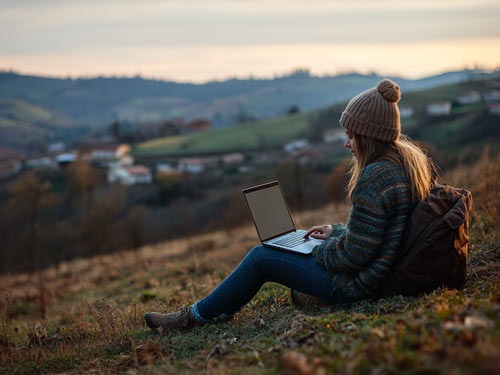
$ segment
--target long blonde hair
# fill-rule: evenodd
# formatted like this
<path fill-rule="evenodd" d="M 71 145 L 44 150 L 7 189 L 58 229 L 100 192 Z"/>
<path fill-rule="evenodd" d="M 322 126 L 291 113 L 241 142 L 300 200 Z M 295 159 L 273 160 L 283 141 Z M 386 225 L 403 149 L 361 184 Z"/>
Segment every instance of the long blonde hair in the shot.
<path fill-rule="evenodd" d="M 347 199 L 350 203 L 353 191 L 358 181 L 361 170 L 369 164 L 377 160 L 386 159 L 399 163 L 403 168 L 411 186 L 412 194 L 414 199 L 422 200 L 426 198 L 434 182 L 437 175 L 437 168 L 427 156 L 422 149 L 412 143 L 408 137 L 401 135 L 395 142 L 386 142 L 363 136 L 353 134 L 356 146 L 356 156 L 353 160 L 350 173 L 351 174 L 347 189 Z"/>

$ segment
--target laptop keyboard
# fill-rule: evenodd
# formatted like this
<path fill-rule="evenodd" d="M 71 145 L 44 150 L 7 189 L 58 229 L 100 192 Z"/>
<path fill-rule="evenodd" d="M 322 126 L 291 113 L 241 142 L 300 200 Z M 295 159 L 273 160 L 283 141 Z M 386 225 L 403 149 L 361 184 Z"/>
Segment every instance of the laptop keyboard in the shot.
<path fill-rule="evenodd" d="M 302 244 L 306 241 L 303 237 L 303 233 L 299 233 L 295 232 L 296 233 L 292 233 L 286 237 L 273 243 L 277 245 L 284 246 L 292 248 Z"/>

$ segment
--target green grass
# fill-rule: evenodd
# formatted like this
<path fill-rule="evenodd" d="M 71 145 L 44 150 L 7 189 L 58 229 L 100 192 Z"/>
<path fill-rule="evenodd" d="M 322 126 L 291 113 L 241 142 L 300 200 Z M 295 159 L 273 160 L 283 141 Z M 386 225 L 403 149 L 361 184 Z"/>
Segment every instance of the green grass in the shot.
<path fill-rule="evenodd" d="M 477 113 L 468 113 L 453 120 L 442 120 L 438 119 L 430 126 L 425 128 L 425 129 L 422 133 L 422 138 L 429 142 L 443 146 L 445 144 L 447 149 L 454 146 L 460 146 L 455 143 L 452 137 L 472 124 L 477 116 Z"/>
<path fill-rule="evenodd" d="M 217 154 L 235 151 L 262 150 L 268 148 L 281 147 L 287 142 L 306 135 L 310 121 L 319 113 L 316 111 L 292 116 L 288 116 L 238 125 L 230 128 L 218 129 L 200 133 L 157 139 L 139 144 L 133 152 L 135 157 L 154 157 L 211 154 Z M 400 105 L 413 107 L 416 116 L 403 120 L 403 132 L 415 130 L 420 126 L 425 127 L 418 140 L 428 143 L 432 143 L 439 147 L 447 142 L 464 129 L 475 127 L 475 118 L 485 106 L 481 103 L 463 106 L 454 106 L 450 117 L 429 119 L 425 112 L 427 103 L 438 100 L 455 100 L 460 93 L 467 90 L 478 90 L 485 93 L 488 89 L 484 81 L 476 81 L 444 86 L 422 91 L 409 93 L 404 95 Z M 259 101 L 259 97 L 251 100 Z M 458 144 L 459 149 L 464 145 Z"/>
<path fill-rule="evenodd" d="M 41 107 L 20 101 L 9 100 L 9 101 L 4 100 L 0 102 L 0 118 L 4 118 L 12 120 L 31 122 L 47 123 L 53 120 L 53 114 L 49 111 Z"/>
<path fill-rule="evenodd" d="M 194 133 L 187 135 L 157 139 L 140 144 L 133 152 L 134 156 L 138 157 L 193 155 L 262 149 L 283 146 L 286 142 L 299 137 L 303 137 L 313 113 L 300 114 L 238 125 L 230 128 L 213 130 L 208 132 Z"/>

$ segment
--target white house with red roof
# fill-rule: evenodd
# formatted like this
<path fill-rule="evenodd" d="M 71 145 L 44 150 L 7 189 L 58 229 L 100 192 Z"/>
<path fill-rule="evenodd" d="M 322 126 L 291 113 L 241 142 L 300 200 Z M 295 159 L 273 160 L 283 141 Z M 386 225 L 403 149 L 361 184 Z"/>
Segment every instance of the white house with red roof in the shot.
<path fill-rule="evenodd" d="M 126 144 L 97 144 L 93 145 L 90 151 L 90 161 L 95 164 L 104 165 L 108 165 L 111 163 L 116 163 L 118 162 L 127 156 L 130 150 L 130 146 Z"/>

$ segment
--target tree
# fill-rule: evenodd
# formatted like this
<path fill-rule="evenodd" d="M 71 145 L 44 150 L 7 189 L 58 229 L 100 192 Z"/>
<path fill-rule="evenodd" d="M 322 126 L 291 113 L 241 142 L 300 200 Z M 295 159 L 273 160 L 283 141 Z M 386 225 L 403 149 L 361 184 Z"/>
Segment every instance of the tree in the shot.
<path fill-rule="evenodd" d="M 291 115 L 300 113 L 300 107 L 297 105 L 293 105 L 289 107 L 286 112 L 287 112 L 288 115 Z"/>
<path fill-rule="evenodd" d="M 347 159 L 335 167 L 328 177 L 327 177 L 325 189 L 326 195 L 328 201 L 335 202 L 344 201 L 346 197 L 346 188 L 349 180 L 348 176 L 348 172 L 350 163 L 348 159 Z"/>
<path fill-rule="evenodd" d="M 39 292 L 39 305 L 41 316 L 44 317 L 46 310 L 46 293 L 43 274 L 41 270 L 42 253 L 40 255 L 40 245 L 42 233 L 41 227 L 42 215 L 42 210 L 53 202 L 53 196 L 51 193 L 51 184 L 47 181 L 43 181 L 32 171 L 25 174 L 16 181 L 10 190 L 10 197 L 7 208 L 10 218 L 17 222 L 18 227 L 17 234 L 22 236 L 18 237 L 21 248 L 25 256 L 28 270 L 33 274 L 38 268 L 38 277 L 36 281 L 36 286 Z"/>
<path fill-rule="evenodd" d="M 323 133 L 327 130 L 333 127 L 338 126 L 338 122 L 341 116 L 341 110 L 332 107 L 321 111 L 321 112 L 312 118 L 308 125 L 306 132 L 306 136 L 310 141 L 314 143 L 320 143 L 323 139 Z"/>
<path fill-rule="evenodd" d="M 139 259 L 139 254 L 138 249 L 145 244 L 146 240 L 148 227 L 147 226 L 148 211 L 147 207 L 143 206 L 135 206 L 128 213 L 125 226 L 129 244 L 136 255 L 136 263 Z"/>
<path fill-rule="evenodd" d="M 297 158 L 286 160 L 279 163 L 276 170 L 277 179 L 282 183 L 283 189 L 288 201 L 291 205 L 299 208 L 303 208 L 304 200 L 303 187 L 303 183 L 306 171 L 302 166 L 300 162 Z"/>
<path fill-rule="evenodd" d="M 67 168 L 68 186 L 68 191 L 69 195 L 73 197 L 80 198 L 85 196 L 87 197 L 91 194 L 95 187 L 96 178 L 94 169 L 93 168 L 88 161 L 80 157 L 72 164 Z"/>
<path fill-rule="evenodd" d="M 122 134 L 121 129 L 121 125 L 119 121 L 115 120 L 109 125 L 111 134 L 118 142 L 121 138 Z"/>
<path fill-rule="evenodd" d="M 86 230 L 86 235 L 88 236 L 89 254 L 96 255 L 108 252 L 115 247 L 120 238 L 113 235 L 116 230 L 116 223 L 120 213 L 124 211 L 126 196 L 126 192 L 123 187 L 118 187 L 97 198 L 93 204 L 89 213 Z"/>
<path fill-rule="evenodd" d="M 78 158 L 74 163 L 69 166 L 67 170 L 68 182 L 68 198 L 70 201 L 74 199 L 76 202 L 83 201 L 84 211 L 84 220 L 86 224 L 87 232 L 90 232 L 90 217 L 92 205 L 92 197 L 96 182 L 96 178 L 94 170 L 88 161 L 82 158 Z M 92 245 L 90 236 L 87 237 L 88 245 L 88 249 L 89 253 L 92 253 Z"/>
<path fill-rule="evenodd" d="M 51 204 L 53 200 L 53 196 L 50 191 L 52 185 L 47 181 L 41 181 L 34 171 L 30 171 L 18 179 L 10 189 L 10 198 L 7 207 L 9 217 L 13 220 L 18 222 L 19 228 L 19 232 L 24 235 L 18 239 L 25 241 L 24 252 L 28 269 L 30 272 L 34 272 L 39 266 L 40 256 L 39 252 L 41 233 L 40 222 L 41 224 L 41 215 L 43 208 Z"/>

